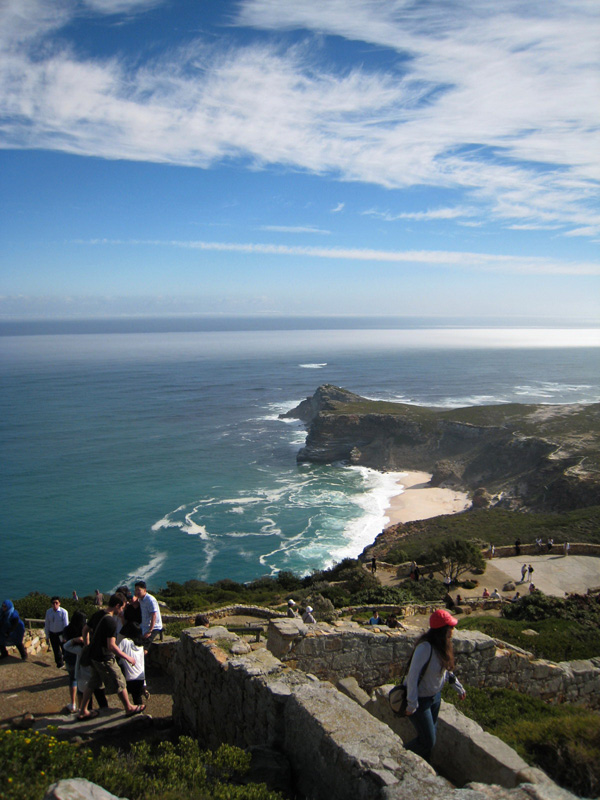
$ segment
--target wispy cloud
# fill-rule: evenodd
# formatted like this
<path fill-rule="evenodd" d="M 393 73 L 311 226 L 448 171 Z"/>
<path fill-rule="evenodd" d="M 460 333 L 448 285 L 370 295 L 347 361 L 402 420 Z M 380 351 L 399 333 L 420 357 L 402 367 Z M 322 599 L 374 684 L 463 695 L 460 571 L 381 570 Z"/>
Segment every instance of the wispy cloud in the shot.
<path fill-rule="evenodd" d="M 130 54 L 101 59 L 68 46 L 68 25 L 78 6 L 65 0 L 8 0 L 0 8 L 0 140 L 3 147 L 42 148 L 103 157 L 209 167 L 232 157 L 246 159 L 253 167 L 279 165 L 392 188 L 431 186 L 460 189 L 493 219 L 509 224 L 551 224 L 572 236 L 594 236 L 600 231 L 597 207 L 600 172 L 598 149 L 598 4 L 589 0 L 558 0 L 534 5 L 508 0 L 499 5 L 488 0 L 465 0 L 450 7 L 440 0 L 412 5 L 402 0 L 303 0 L 297 3 L 250 0 L 241 3 L 237 24 L 274 32 L 295 29 L 306 32 L 302 43 L 286 49 L 263 35 L 259 43 L 233 44 L 194 42 L 145 62 Z M 397 66 L 336 70 L 311 41 L 330 34 L 397 53 Z M 88 13 L 138 12 L 157 5 L 149 0 L 87 0 Z"/>
<path fill-rule="evenodd" d="M 453 220 L 458 218 L 476 216 L 475 210 L 462 207 L 455 207 L 453 208 L 442 208 L 429 210 L 422 212 L 405 212 L 395 213 L 388 211 L 380 211 L 376 209 L 369 209 L 361 213 L 365 215 L 377 217 L 389 222 L 401 220 L 427 221 L 436 220 Z"/>
<path fill-rule="evenodd" d="M 331 213 L 340 213 L 344 208 L 346 203 L 340 202 L 335 207 L 331 209 Z"/>
<path fill-rule="evenodd" d="M 354 248 L 330 248 L 307 246 L 293 246 L 270 243 L 234 243 L 209 241 L 92 239 L 88 240 L 73 240 L 74 244 L 121 246 L 150 246 L 182 248 L 192 250 L 282 256 L 300 256 L 306 258 L 328 259 L 378 263 L 382 262 L 429 266 L 460 270 L 464 269 L 489 272 L 502 272 L 512 274 L 555 275 L 581 276 L 600 275 L 600 264 L 589 262 L 482 253 L 453 251 L 392 251 Z"/>
<path fill-rule="evenodd" d="M 259 229 L 264 231 L 288 233 L 300 233 L 315 234 L 330 235 L 331 231 L 310 226 L 292 226 L 270 225 L 262 225 Z"/>

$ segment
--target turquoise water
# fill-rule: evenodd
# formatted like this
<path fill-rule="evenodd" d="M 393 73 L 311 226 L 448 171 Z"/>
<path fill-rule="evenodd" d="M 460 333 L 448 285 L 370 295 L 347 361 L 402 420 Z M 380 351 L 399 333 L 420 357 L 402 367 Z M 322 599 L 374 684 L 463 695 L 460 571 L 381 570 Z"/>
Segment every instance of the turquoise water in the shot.
<path fill-rule="evenodd" d="M 5 596 L 18 597 L 34 589 L 51 593 L 107 591 L 125 580 L 143 577 L 154 586 L 194 578 L 212 581 L 225 577 L 243 581 L 285 569 L 306 572 L 360 552 L 386 524 L 385 511 L 399 475 L 342 466 L 296 465 L 295 456 L 306 435 L 300 424 L 277 419 L 323 383 L 333 383 L 370 397 L 446 407 L 491 402 L 591 402 L 600 400 L 599 350 L 595 331 L 527 332 L 445 329 L 338 329 L 324 326 L 311 330 L 201 330 L 23 334 L 25 328 L 0 337 L 3 554 L 0 581 Z"/>

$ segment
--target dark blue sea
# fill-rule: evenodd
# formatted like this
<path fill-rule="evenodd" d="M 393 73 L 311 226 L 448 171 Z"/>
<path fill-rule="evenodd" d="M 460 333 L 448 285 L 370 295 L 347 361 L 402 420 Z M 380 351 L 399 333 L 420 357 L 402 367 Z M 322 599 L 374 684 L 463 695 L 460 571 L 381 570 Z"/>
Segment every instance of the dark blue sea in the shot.
<path fill-rule="evenodd" d="M 299 423 L 280 421 L 277 416 L 313 393 L 320 384 L 332 383 L 372 398 L 443 407 L 506 402 L 541 403 L 599 402 L 600 398 L 600 335 L 593 328 L 493 327 L 439 320 L 252 320 L 215 318 L 199 320 L 125 320 L 72 323 L 0 323 L 2 547 L 0 593 L 17 598 L 33 590 L 66 595 L 76 588 L 80 595 L 144 577 L 154 587 L 194 578 L 211 581 L 226 577 L 243 582 L 284 569 L 304 573 L 358 553 L 384 528 L 389 497 L 397 493 L 399 476 L 336 464 L 329 466 L 296 465 L 296 454 L 306 435 Z"/>

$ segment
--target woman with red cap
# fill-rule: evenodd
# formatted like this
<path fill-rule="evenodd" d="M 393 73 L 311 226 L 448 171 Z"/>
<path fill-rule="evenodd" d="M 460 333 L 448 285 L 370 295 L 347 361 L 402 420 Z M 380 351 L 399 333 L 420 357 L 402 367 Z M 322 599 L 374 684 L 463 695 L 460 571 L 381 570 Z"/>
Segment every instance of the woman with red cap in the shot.
<path fill-rule="evenodd" d="M 406 681 L 407 691 L 407 712 L 417 732 L 417 737 L 406 744 L 406 747 L 429 761 L 436 739 L 437 719 L 441 703 L 441 689 L 446 681 L 453 685 L 462 700 L 465 696 L 465 690 L 453 674 L 454 658 L 452 643 L 452 636 L 457 620 L 445 609 L 437 609 L 429 618 L 429 630 L 421 636 L 413 653 Z"/>

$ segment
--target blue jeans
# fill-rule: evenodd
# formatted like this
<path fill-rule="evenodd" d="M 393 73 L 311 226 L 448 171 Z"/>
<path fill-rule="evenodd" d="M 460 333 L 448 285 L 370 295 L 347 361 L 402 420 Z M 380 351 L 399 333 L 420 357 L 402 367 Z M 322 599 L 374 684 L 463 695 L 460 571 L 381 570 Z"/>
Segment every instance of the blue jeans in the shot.
<path fill-rule="evenodd" d="M 405 747 L 429 761 L 436 739 L 436 732 L 437 720 L 441 702 L 441 691 L 435 695 L 428 697 L 419 697 L 419 704 L 417 710 L 409 717 L 417 733 L 417 737 L 406 744 Z"/>

